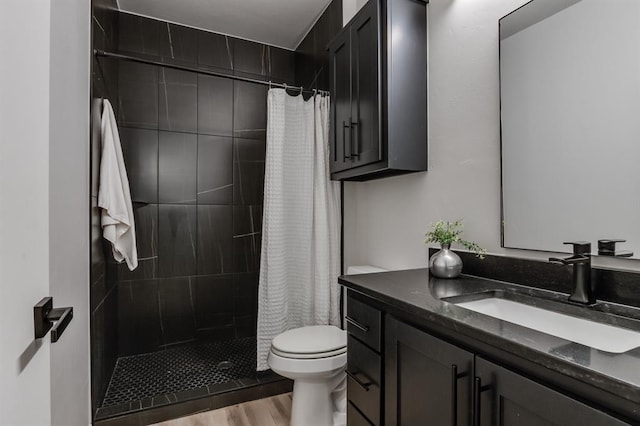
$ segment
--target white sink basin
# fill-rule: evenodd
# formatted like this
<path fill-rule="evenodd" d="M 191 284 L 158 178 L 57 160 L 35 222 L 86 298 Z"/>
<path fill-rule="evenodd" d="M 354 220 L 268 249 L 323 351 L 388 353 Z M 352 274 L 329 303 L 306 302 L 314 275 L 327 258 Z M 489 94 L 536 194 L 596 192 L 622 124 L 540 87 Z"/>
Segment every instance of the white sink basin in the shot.
<path fill-rule="evenodd" d="M 610 353 L 623 353 L 640 346 L 640 332 L 600 323 L 551 311 L 496 297 L 491 297 L 483 299 L 459 303 L 455 305 L 474 311 L 577 343 Z"/>

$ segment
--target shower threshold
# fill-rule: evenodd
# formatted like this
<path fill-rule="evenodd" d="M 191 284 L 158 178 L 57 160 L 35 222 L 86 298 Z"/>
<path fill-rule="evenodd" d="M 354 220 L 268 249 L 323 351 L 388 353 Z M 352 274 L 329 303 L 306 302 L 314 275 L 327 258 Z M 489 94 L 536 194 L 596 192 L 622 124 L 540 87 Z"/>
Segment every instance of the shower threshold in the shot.
<path fill-rule="evenodd" d="M 256 337 L 251 337 L 227 341 L 190 343 L 156 352 L 118 358 L 108 387 L 102 403 L 95 413 L 96 421 L 196 399 L 239 390 L 250 387 L 282 380 L 280 376 L 270 371 L 256 372 Z"/>

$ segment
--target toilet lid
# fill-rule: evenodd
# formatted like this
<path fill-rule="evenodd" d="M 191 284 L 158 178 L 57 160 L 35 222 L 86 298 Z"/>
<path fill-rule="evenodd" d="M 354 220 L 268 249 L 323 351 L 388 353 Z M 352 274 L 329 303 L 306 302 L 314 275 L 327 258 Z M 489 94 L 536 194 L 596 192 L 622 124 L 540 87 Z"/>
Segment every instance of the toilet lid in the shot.
<path fill-rule="evenodd" d="M 273 339 L 272 344 L 272 349 L 276 352 L 293 355 L 297 354 L 302 355 L 320 355 L 340 353 L 344 351 L 346 347 L 347 341 L 346 331 L 340 329 L 334 326 L 310 326 L 293 329 L 280 334 Z"/>

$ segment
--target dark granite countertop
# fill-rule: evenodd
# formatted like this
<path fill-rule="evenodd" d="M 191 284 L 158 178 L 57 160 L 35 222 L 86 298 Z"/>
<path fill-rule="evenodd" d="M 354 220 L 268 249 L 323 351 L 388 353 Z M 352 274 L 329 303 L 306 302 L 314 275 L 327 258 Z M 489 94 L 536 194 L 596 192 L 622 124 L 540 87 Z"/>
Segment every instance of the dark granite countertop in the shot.
<path fill-rule="evenodd" d="M 555 309 L 570 314 L 579 312 L 583 317 L 606 322 L 640 331 L 640 309 L 612 303 L 599 302 L 593 307 L 574 306 L 566 302 L 567 294 L 508 283 L 489 279 L 463 275 L 456 279 L 440 279 L 430 276 L 427 268 L 379 273 L 343 276 L 338 281 L 346 287 L 368 296 L 425 324 L 430 324 L 448 330 L 453 338 L 466 338 L 481 342 L 560 374 L 564 375 L 638 405 L 637 411 L 632 404 L 632 411 L 640 416 L 640 348 L 617 354 L 598 350 L 459 307 L 442 299 L 480 292 L 495 291 L 532 296 L 542 304 L 553 304 Z"/>

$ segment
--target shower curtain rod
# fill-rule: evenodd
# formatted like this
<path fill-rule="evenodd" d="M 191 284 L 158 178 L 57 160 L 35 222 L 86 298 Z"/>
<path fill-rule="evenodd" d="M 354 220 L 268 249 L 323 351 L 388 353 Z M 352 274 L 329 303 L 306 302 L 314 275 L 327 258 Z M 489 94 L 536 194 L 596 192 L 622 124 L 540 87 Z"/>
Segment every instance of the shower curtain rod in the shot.
<path fill-rule="evenodd" d="M 282 83 L 277 83 L 228 74 L 176 64 L 121 54 L 94 49 L 94 55 L 109 58 L 119 59 L 176 69 L 180 70 L 193 72 L 218 77 L 231 79 L 246 82 L 265 85 L 270 87 L 274 87 L 295 90 L 306 93 L 326 95 L 330 93 L 324 90 L 310 89 L 305 89 L 301 86 L 292 86 Z"/>

